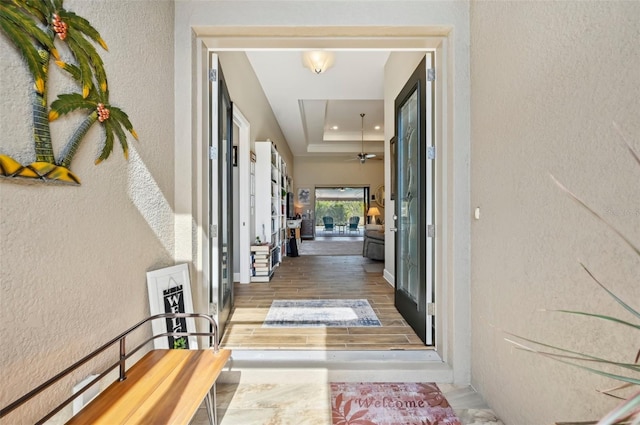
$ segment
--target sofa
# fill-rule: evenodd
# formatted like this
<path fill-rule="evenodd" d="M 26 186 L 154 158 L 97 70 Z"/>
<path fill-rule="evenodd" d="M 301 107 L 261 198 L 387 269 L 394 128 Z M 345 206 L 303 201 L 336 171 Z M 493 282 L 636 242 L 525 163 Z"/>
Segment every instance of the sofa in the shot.
<path fill-rule="evenodd" d="M 385 236 L 384 231 L 373 229 L 366 229 L 364 234 L 363 251 L 363 256 L 374 260 L 385 260 Z"/>

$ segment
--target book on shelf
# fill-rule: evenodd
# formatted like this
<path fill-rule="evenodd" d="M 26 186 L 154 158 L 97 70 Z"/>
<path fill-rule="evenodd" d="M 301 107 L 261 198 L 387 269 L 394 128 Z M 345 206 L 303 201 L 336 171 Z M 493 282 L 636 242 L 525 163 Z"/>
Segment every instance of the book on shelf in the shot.
<path fill-rule="evenodd" d="M 252 282 L 269 282 L 271 278 L 270 276 L 254 276 L 250 278 Z"/>
<path fill-rule="evenodd" d="M 255 245 L 251 245 L 251 251 L 258 252 L 269 252 L 271 245 L 268 243 L 263 243 L 265 244 Z"/>

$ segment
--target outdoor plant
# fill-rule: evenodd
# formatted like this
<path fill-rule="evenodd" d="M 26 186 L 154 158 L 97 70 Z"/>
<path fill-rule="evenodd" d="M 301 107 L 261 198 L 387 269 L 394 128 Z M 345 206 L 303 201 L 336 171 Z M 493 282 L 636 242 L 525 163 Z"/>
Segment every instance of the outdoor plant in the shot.
<path fill-rule="evenodd" d="M 323 225 L 322 217 L 327 216 L 333 217 L 335 222 L 339 222 L 346 223 L 350 217 L 357 216 L 363 216 L 364 205 L 362 201 L 337 201 L 317 200 L 315 205 L 316 217 L 316 225 Z"/>
<path fill-rule="evenodd" d="M 582 352 L 548 344 L 506 332 L 520 341 L 507 338 L 505 339 L 519 348 L 581 369 L 623 383 L 615 387 L 601 392 L 607 395 L 621 399 L 618 406 L 597 422 L 598 425 L 628 424 L 640 425 L 640 390 L 635 389 L 627 399 L 616 395 L 616 391 L 627 388 L 640 386 L 640 346 L 637 353 L 633 353 L 633 362 L 628 363 L 610 360 Z M 630 313 L 633 318 L 633 322 L 607 315 L 589 312 L 566 310 L 554 310 L 564 314 L 584 316 L 590 318 L 614 323 L 619 326 L 632 328 L 634 332 L 640 331 L 640 312 L 626 301 L 621 299 L 613 292 L 584 264 L 580 262 L 581 266 L 592 280 L 609 296 L 613 298 L 621 308 Z M 616 234 L 634 253 L 640 257 L 640 249 L 626 236 L 619 231 L 588 205 L 554 178 L 555 182 L 561 190 Z M 620 134 L 629 152 L 640 166 L 640 157 L 619 129 L 614 122 L 614 126 Z M 609 372 L 611 367 L 621 372 Z M 630 301 L 638 303 L 638 299 Z M 640 341 L 640 334 L 636 341 Z"/>
<path fill-rule="evenodd" d="M 73 158 L 86 133 L 97 122 L 104 131 L 104 144 L 95 164 L 108 158 L 113 149 L 114 139 L 118 139 L 126 159 L 128 151 L 126 130 L 137 139 L 137 135 L 126 113 L 109 102 L 109 93 L 105 69 L 94 43 L 107 51 L 107 46 L 98 32 L 88 21 L 63 7 L 63 0 L 1 0 L 0 5 L 0 28 L 24 59 L 33 79 L 33 90 L 31 99 L 33 124 L 33 141 L 35 148 L 35 162 L 25 167 L 6 154 L 0 154 L 0 177 L 34 179 L 49 182 L 79 184 L 79 179 L 69 169 Z M 86 116 L 67 141 L 57 159 L 54 154 L 49 122 L 75 111 L 85 112 Z M 54 67 L 50 66 L 53 59 L 58 68 L 64 71 L 78 83 L 79 93 L 60 93 L 54 102 L 48 104 L 48 75 Z M 71 61 L 64 61 L 57 48 L 57 44 L 71 56 Z"/>

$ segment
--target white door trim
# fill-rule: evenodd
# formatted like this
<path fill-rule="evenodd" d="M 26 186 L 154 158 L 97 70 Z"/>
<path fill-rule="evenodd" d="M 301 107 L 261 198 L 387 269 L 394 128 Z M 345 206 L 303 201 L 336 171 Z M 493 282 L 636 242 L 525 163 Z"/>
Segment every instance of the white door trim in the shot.
<path fill-rule="evenodd" d="M 237 106 L 233 103 L 233 123 L 238 126 L 239 130 L 238 145 L 238 168 L 239 180 L 237 188 L 239 196 L 239 217 L 238 215 L 240 233 L 239 236 L 239 282 L 242 284 L 250 283 L 250 246 L 251 242 L 250 231 L 251 227 L 250 204 L 250 148 L 251 144 L 250 135 L 250 123 Z"/>

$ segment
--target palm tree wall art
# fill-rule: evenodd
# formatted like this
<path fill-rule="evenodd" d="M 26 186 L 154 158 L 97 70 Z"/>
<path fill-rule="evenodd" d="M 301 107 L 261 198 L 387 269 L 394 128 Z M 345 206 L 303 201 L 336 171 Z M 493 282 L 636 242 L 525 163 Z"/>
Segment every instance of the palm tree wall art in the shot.
<path fill-rule="evenodd" d="M 24 59 L 33 80 L 33 89 L 31 95 L 33 138 L 35 161 L 27 166 L 21 164 L 0 149 L 0 177 L 6 181 L 32 181 L 80 185 L 80 180 L 70 169 L 71 162 L 86 133 L 96 122 L 103 130 L 103 144 L 101 152 L 95 162 L 97 164 L 108 158 L 113 150 L 115 139 L 119 141 L 126 159 L 128 155 L 127 131 L 137 140 L 137 135 L 126 113 L 121 109 L 109 103 L 109 94 L 106 74 L 102 60 L 96 48 L 96 44 L 106 51 L 108 47 L 98 32 L 88 21 L 63 7 L 63 0 L 0 0 L 0 28 Z M 57 158 L 54 154 L 49 123 L 71 112 L 86 114 L 84 119 L 68 138 Z M 80 92 L 59 94 L 50 105 L 47 99 L 48 77 L 50 71 L 57 68 L 65 72 L 77 83 Z M 60 51 L 67 52 L 70 60 L 64 61 L 56 46 L 60 46 Z"/>

